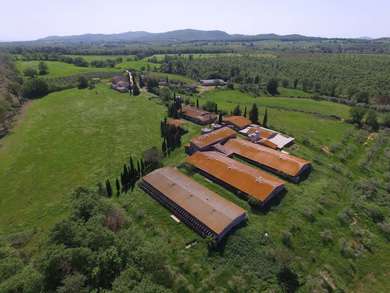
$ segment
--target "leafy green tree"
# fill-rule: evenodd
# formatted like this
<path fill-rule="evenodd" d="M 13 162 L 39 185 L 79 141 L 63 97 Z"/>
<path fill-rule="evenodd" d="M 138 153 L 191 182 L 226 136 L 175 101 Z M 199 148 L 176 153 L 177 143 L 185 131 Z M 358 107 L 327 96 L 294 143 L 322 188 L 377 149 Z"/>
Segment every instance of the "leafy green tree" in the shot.
<path fill-rule="evenodd" d="M 366 123 L 373 131 L 377 131 L 379 128 L 379 124 L 377 119 L 377 115 L 375 111 L 373 110 L 369 110 L 367 114 Z"/>
<path fill-rule="evenodd" d="M 39 75 L 44 75 L 48 74 L 48 67 L 46 63 L 42 61 L 40 62 L 39 63 L 38 67 L 39 71 Z"/>
<path fill-rule="evenodd" d="M 278 94 L 278 81 L 275 79 L 271 79 L 267 84 L 267 90 L 270 95 L 274 96 Z"/>
<path fill-rule="evenodd" d="M 88 87 L 88 79 L 84 76 L 80 76 L 78 79 L 78 88 L 80 89 L 84 89 Z"/>
<path fill-rule="evenodd" d="M 258 115 L 258 109 L 256 104 L 254 103 L 252 106 L 252 108 L 249 113 L 249 121 L 250 119 L 252 123 L 258 123 L 259 118 Z"/>
<path fill-rule="evenodd" d="M 367 104 L 369 101 L 369 93 L 365 91 L 361 91 L 363 92 L 359 92 L 355 95 L 355 99 L 357 103 L 363 103 Z"/>
<path fill-rule="evenodd" d="M 365 108 L 359 107 L 352 107 L 350 110 L 350 114 L 352 123 L 355 123 L 359 125 L 360 126 L 362 125 L 362 121 L 367 111 Z"/>
<path fill-rule="evenodd" d="M 36 78 L 28 80 L 23 84 L 22 91 L 22 95 L 24 98 L 31 99 L 39 98 L 44 96 L 48 94 L 49 90 L 47 82 L 42 79 L 34 79 Z"/>
<path fill-rule="evenodd" d="M 263 123 L 262 126 L 264 127 L 268 127 L 268 111 L 266 107 L 263 119 Z"/>
<path fill-rule="evenodd" d="M 24 75 L 28 77 L 33 78 L 38 74 L 37 70 L 31 67 L 27 67 L 29 68 L 26 68 L 23 72 Z"/>
<path fill-rule="evenodd" d="M 390 128 L 390 113 L 388 113 L 384 115 L 383 120 L 383 125 L 388 128 Z"/>

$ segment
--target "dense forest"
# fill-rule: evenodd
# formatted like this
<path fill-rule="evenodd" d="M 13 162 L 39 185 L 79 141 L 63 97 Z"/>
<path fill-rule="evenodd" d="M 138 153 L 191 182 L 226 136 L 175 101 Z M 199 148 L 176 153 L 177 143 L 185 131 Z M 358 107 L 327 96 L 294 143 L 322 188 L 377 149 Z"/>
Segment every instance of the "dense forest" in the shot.
<path fill-rule="evenodd" d="M 390 96 L 390 56 L 385 55 L 321 54 L 287 54 L 276 57 L 255 57 L 250 55 L 241 57 L 231 56 L 209 59 L 195 58 L 166 58 L 163 67 L 164 72 L 183 74 L 195 79 L 219 78 L 254 87 L 263 87 L 272 78 L 277 79 L 285 87 L 300 89 L 323 95 L 353 98 L 362 103 L 367 103 L 369 97 L 374 104 L 380 96 Z"/>

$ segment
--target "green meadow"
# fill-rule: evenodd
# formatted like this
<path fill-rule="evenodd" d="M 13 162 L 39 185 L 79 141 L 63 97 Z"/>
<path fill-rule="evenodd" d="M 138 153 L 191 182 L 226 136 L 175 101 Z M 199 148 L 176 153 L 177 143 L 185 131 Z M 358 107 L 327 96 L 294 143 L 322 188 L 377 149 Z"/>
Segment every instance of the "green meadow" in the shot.
<path fill-rule="evenodd" d="M 112 68 L 105 68 L 83 67 L 79 67 L 72 64 L 62 62 L 54 61 L 45 61 L 48 67 L 48 74 L 41 77 L 47 78 L 64 77 L 73 75 L 94 72 L 118 72 L 118 69 Z M 38 70 L 38 65 L 40 61 L 17 61 L 16 64 L 19 71 L 23 73 L 26 68 L 33 68 Z"/>
<path fill-rule="evenodd" d="M 67 211 L 66 197 L 75 187 L 87 185 L 93 186 L 107 177 L 119 173 L 124 163 L 128 160 L 130 155 L 139 156 L 146 148 L 159 144 L 159 123 L 165 112 L 163 107 L 149 99 L 147 95 L 133 97 L 110 90 L 107 85 L 101 84 L 94 90 L 82 90 L 72 89 L 51 94 L 42 99 L 33 101 L 26 109 L 22 118 L 11 134 L 1 141 L 0 154 L 0 227 L 0 234 L 21 231 L 34 228 L 48 228 Z"/>

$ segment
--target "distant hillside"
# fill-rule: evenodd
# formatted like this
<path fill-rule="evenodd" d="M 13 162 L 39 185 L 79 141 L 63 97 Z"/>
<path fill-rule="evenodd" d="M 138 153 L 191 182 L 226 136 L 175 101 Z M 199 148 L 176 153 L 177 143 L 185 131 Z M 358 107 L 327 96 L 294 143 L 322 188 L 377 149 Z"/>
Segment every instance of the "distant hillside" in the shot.
<path fill-rule="evenodd" d="M 60 42 L 68 43 L 83 42 L 91 43 L 98 42 L 178 42 L 201 41 L 209 41 L 260 40 L 291 40 L 296 41 L 321 39 L 319 38 L 309 37 L 298 35 L 288 35 L 282 36 L 274 34 L 245 35 L 241 34 L 229 34 L 223 31 L 216 30 L 208 31 L 188 29 L 178 30 L 160 33 L 151 33 L 142 31 L 128 32 L 116 34 L 88 34 L 69 36 L 50 36 L 36 41 L 39 42 L 47 42 L 45 43 Z"/>

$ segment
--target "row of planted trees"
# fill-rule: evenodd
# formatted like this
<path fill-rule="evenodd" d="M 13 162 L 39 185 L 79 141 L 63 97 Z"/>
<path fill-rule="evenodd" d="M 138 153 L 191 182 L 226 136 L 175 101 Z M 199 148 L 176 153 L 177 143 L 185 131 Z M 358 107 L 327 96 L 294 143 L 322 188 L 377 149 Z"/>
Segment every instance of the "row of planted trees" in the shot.
<path fill-rule="evenodd" d="M 115 187 L 116 195 L 118 196 L 122 193 L 126 193 L 133 190 L 137 181 L 146 173 L 147 167 L 143 159 L 140 159 L 135 162 L 131 156 L 128 164 L 123 164 L 123 169 L 119 177 L 115 179 Z M 114 190 L 112 185 L 110 179 L 106 179 L 105 184 L 105 188 L 100 182 L 98 185 L 98 190 L 100 194 L 110 197 L 114 195 Z"/>

